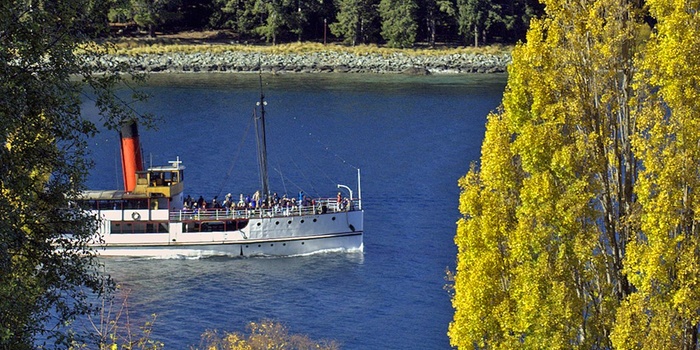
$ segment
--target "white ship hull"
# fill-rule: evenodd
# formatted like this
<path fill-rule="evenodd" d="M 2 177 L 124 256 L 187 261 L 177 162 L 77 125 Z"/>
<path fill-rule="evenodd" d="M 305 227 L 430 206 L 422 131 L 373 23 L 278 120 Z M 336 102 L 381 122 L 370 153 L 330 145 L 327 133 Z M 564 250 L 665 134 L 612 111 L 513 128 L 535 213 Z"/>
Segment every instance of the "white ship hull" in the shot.
<path fill-rule="evenodd" d="M 162 257 L 242 256 L 294 256 L 328 251 L 343 252 L 359 252 L 363 250 L 363 211 L 342 211 L 303 215 L 286 213 L 257 213 L 253 216 L 228 213 L 222 210 L 201 215 L 163 210 L 103 210 L 96 213 L 102 218 L 99 235 L 102 241 L 92 245 L 100 256 Z"/>

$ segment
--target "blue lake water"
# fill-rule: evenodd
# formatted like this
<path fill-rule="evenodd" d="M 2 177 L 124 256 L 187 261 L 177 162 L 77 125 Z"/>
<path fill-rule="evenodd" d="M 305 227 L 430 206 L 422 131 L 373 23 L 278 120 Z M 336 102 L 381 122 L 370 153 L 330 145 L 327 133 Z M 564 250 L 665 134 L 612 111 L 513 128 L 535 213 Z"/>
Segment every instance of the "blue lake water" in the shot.
<path fill-rule="evenodd" d="M 130 323 L 141 325 L 156 313 L 153 337 L 165 343 L 167 349 L 184 349 L 198 345 L 204 330 L 244 331 L 248 322 L 271 318 L 286 325 L 292 333 L 306 334 L 313 339 L 333 339 L 345 349 L 449 349 L 449 340 L 446 334 L 453 312 L 445 286 L 445 268 L 455 269 L 456 249 L 453 239 L 459 214 L 457 181 L 479 157 L 487 113 L 499 105 L 506 80 L 505 75 L 426 76 L 331 74 L 305 75 L 264 75 L 264 90 L 267 98 L 268 142 L 271 190 L 294 195 L 300 190 L 315 196 L 335 196 L 338 183 L 357 189 L 357 168 L 361 168 L 365 232 L 363 253 L 335 253 L 283 258 L 208 258 L 188 260 L 105 259 L 106 271 L 128 292 Z M 254 192 L 259 186 L 251 115 L 259 95 L 258 76 L 242 74 L 155 75 L 143 89 L 152 96 L 148 103 L 133 106 L 142 113 L 151 112 L 162 117 L 158 130 L 140 130 L 145 162 L 163 166 L 178 155 L 185 165 L 186 194 L 210 198 Z M 122 188 L 117 133 L 103 132 L 91 141 L 96 165 L 88 182 L 92 189 Z M 84 116 L 95 119 L 95 112 L 86 102 Z"/>

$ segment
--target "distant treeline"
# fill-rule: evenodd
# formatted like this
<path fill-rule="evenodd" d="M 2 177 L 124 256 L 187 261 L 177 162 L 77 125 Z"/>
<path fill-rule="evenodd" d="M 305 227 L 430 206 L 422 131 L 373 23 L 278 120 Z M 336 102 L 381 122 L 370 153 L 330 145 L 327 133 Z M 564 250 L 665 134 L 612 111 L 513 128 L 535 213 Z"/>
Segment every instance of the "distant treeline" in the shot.
<path fill-rule="evenodd" d="M 542 13 L 542 8 L 536 0 L 113 0 L 107 17 L 110 23 L 133 24 L 122 28 L 118 33 L 129 34 L 136 29 L 147 32 L 151 37 L 157 32 L 171 32 L 191 30 L 230 30 L 242 40 L 262 40 L 273 43 L 297 41 L 342 41 L 349 44 L 386 44 L 392 47 L 413 47 L 416 43 L 462 45 L 479 45 L 493 43 L 512 43 L 524 38 L 530 19 Z"/>

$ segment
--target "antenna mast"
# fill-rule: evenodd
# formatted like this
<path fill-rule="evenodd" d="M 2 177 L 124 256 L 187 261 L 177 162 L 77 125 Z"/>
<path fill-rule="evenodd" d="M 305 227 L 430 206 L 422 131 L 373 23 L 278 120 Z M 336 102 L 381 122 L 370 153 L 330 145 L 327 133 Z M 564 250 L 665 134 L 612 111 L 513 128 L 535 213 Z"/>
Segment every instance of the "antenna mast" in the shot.
<path fill-rule="evenodd" d="M 267 161 L 266 138 L 265 106 L 267 103 L 264 96 L 261 70 L 259 71 L 260 93 L 260 100 L 257 104 L 260 108 L 260 116 L 255 115 L 256 123 L 255 122 L 258 151 L 258 158 L 260 170 L 260 179 L 261 181 L 263 198 L 270 198 L 269 187 L 268 166 Z"/>

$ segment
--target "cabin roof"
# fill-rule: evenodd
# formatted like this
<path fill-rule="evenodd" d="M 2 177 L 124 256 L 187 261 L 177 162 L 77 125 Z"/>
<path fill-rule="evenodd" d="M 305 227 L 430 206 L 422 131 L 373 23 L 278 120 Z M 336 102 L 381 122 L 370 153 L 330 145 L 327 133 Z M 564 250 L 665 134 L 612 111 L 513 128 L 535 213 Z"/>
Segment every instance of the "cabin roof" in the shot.
<path fill-rule="evenodd" d="M 151 172 L 155 171 L 164 172 L 170 172 L 184 170 L 186 166 L 180 165 L 176 167 L 172 165 L 165 165 L 163 166 L 155 166 L 149 167 L 147 171 Z"/>
<path fill-rule="evenodd" d="M 86 190 L 81 193 L 80 200 L 112 200 L 135 199 L 144 199 L 149 197 L 148 194 L 142 193 L 128 193 L 122 190 Z"/>

